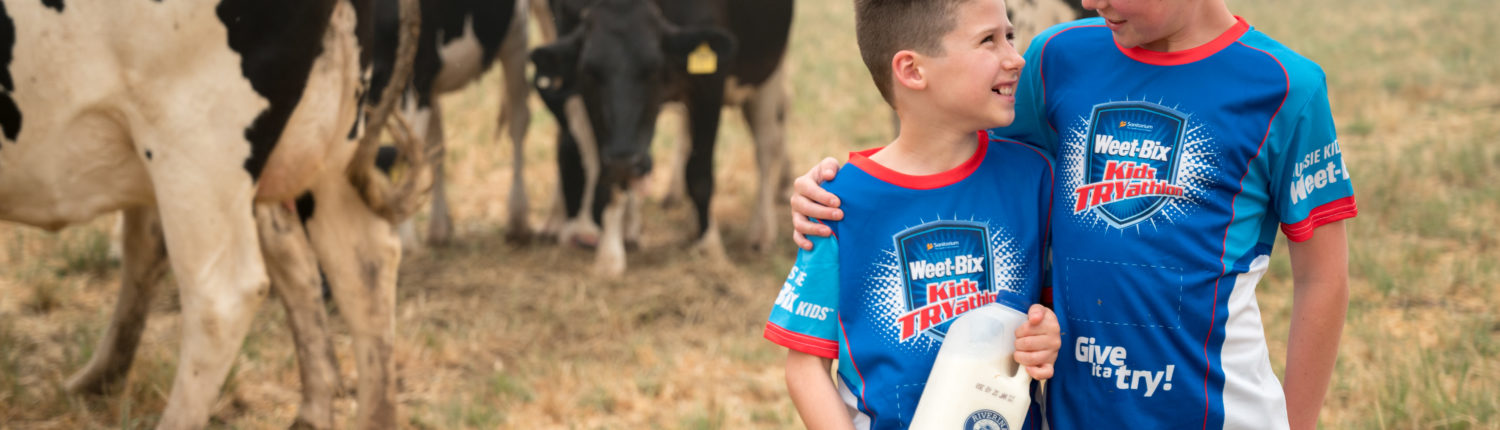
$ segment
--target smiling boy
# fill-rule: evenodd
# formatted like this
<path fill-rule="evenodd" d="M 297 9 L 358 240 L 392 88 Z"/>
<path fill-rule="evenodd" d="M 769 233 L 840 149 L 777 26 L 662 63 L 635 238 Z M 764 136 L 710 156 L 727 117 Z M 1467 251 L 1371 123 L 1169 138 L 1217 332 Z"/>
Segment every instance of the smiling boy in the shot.
<path fill-rule="evenodd" d="M 894 108 L 903 125 L 899 136 L 887 146 L 849 154 L 850 169 L 827 187 L 845 197 L 845 219 L 827 224 L 835 236 L 819 239 L 816 250 L 801 252 L 777 299 L 765 327 L 765 338 L 788 348 L 786 371 L 788 390 L 805 424 L 812 429 L 903 429 L 909 426 L 947 328 L 960 314 L 994 302 L 1027 313 L 1027 321 L 1011 338 L 1009 332 L 995 342 L 1015 342 L 1014 360 L 1033 378 L 1048 379 L 1061 342 L 1055 315 L 1037 303 L 1042 282 L 1052 170 L 1049 159 L 1036 148 L 1012 140 L 992 138 L 983 130 L 1012 123 L 1015 87 L 1025 63 L 1010 42 L 1012 29 L 1002 0 L 856 0 L 856 29 L 861 55 L 885 101 Z M 1004 417 L 1010 428 L 1023 428 L 1024 416 Z M 828 377 L 834 359 L 839 362 L 836 381 Z M 1024 380 L 1011 390 L 1027 393 Z"/>

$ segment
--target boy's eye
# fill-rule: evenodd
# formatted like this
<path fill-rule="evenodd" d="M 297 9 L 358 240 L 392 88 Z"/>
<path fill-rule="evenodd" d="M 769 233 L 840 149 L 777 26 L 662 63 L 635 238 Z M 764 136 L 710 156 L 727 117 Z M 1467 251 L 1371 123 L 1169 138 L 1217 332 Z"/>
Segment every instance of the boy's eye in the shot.
<path fill-rule="evenodd" d="M 984 39 L 980 42 L 982 43 L 986 43 L 993 42 L 996 38 L 992 35 L 988 35 L 984 37 Z"/>

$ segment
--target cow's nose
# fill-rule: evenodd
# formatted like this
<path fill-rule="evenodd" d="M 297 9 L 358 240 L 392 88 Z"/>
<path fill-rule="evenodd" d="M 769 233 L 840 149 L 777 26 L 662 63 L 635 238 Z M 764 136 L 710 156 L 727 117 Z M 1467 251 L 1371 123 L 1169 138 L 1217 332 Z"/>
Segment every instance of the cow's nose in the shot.
<path fill-rule="evenodd" d="M 618 174 L 634 178 L 642 176 L 649 172 L 652 166 L 652 160 L 647 156 L 643 154 L 620 154 L 606 157 L 604 161 L 604 167 L 609 170 Z"/>

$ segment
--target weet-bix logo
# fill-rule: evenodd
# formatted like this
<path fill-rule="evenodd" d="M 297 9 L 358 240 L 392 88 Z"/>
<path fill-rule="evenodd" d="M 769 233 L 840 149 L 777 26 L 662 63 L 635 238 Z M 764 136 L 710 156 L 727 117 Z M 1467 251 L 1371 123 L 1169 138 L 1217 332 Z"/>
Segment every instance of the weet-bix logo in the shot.
<path fill-rule="evenodd" d="M 1148 218 L 1160 210 L 1169 199 L 1182 197 L 1185 189 L 1177 181 L 1178 162 L 1187 116 L 1168 107 L 1144 101 L 1107 102 L 1094 106 L 1089 122 L 1085 151 L 1083 183 L 1074 189 L 1076 200 L 1073 213 L 1092 211 L 1115 228 L 1124 228 Z"/>
<path fill-rule="evenodd" d="M 943 338 L 951 321 L 964 312 L 996 301 L 998 293 L 991 274 L 992 261 L 987 225 L 977 222 L 948 220 L 930 222 L 901 231 L 894 238 L 902 274 L 905 306 L 896 322 L 900 341 L 904 342 L 925 334 L 939 339 Z"/>

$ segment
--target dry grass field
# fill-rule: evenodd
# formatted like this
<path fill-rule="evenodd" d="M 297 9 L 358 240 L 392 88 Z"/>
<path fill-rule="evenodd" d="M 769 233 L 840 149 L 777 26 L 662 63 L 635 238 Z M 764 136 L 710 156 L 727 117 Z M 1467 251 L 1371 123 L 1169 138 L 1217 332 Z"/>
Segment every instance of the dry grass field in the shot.
<path fill-rule="evenodd" d="M 496 73 L 464 91 L 447 97 L 450 188 L 458 240 L 451 246 L 410 255 L 401 268 L 396 352 L 403 423 L 413 428 L 720 429 L 801 428 L 782 381 L 783 350 L 759 338 L 764 319 L 795 252 L 787 236 L 766 256 L 748 252 L 744 235 L 755 186 L 752 148 L 739 112 L 727 110 L 717 159 L 719 188 L 714 207 L 728 246 L 728 263 L 699 258 L 686 248 L 692 222 L 690 206 L 660 207 L 660 181 L 646 209 L 645 237 L 621 280 L 590 276 L 591 251 L 545 244 L 515 245 L 503 241 L 510 149 L 494 138 L 500 91 Z M 1500 62 L 1500 4 L 1481 0 L 1230 0 L 1231 8 L 1257 26 L 1325 67 L 1342 145 L 1353 174 L 1362 214 L 1350 223 L 1351 304 L 1337 367 L 1322 418 L 1325 429 L 1500 429 L 1500 272 Z M 130 377 L 119 394 L 100 397 L 68 395 L 59 389 L 64 379 L 86 361 L 113 308 L 120 270 L 107 254 L 112 217 L 54 234 L 10 224 L 0 225 L 0 428 L 148 428 L 156 423 L 172 383 L 180 327 L 172 285 L 163 286 Z M 803 170 L 820 157 L 881 144 L 890 138 L 889 117 L 857 57 L 848 0 L 799 1 L 787 65 L 793 97 L 787 135 L 795 169 Z M 276 428 L 291 423 L 299 395 L 295 358 L 281 305 L 271 300 L 262 307 L 214 411 L 213 428 Z M 526 156 L 534 223 L 540 224 L 550 210 L 556 184 L 553 120 L 536 104 Z M 1281 371 L 1291 304 L 1290 269 L 1283 244 L 1258 292 L 1274 364 Z M 335 341 L 347 386 L 355 379 L 348 329 L 335 317 Z M 656 146 L 659 167 L 674 153 L 679 118 L 665 115 Z M 353 419 L 353 396 L 338 400 L 340 424 Z"/>

